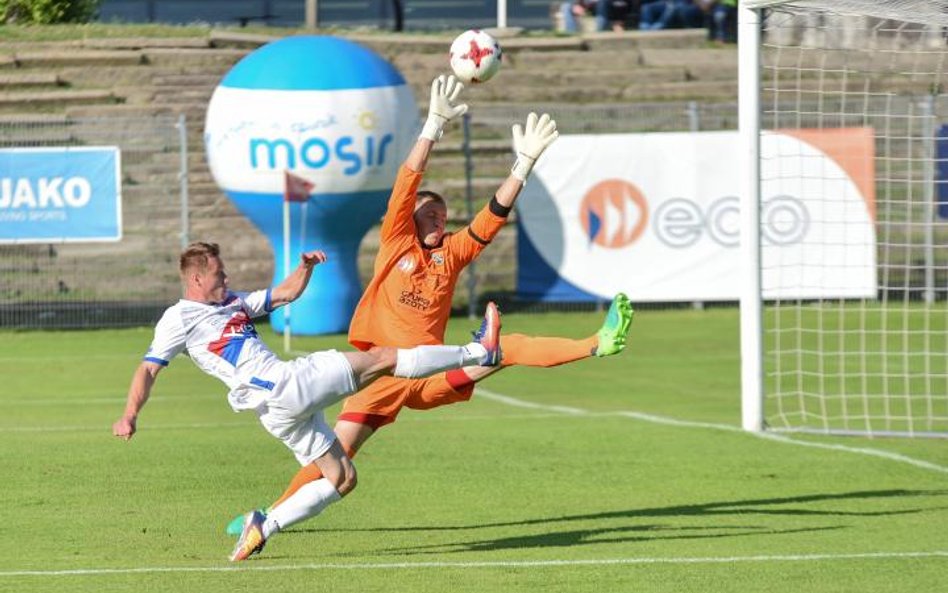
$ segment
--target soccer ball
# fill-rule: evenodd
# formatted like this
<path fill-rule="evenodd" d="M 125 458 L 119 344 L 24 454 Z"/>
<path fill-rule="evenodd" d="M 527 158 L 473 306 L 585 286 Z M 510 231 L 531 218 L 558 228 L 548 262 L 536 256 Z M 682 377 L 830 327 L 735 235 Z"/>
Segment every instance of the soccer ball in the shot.
<path fill-rule="evenodd" d="M 450 65 L 456 77 L 464 83 L 479 83 L 486 82 L 495 75 L 501 66 L 502 52 L 500 45 L 492 36 L 480 30 L 472 29 L 460 34 L 453 42 L 450 49 Z"/>

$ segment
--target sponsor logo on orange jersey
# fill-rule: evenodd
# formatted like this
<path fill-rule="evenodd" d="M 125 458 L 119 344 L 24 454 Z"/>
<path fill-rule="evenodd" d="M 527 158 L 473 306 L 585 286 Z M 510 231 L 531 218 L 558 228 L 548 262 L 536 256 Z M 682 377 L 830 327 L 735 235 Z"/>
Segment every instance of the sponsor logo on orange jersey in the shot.
<path fill-rule="evenodd" d="M 427 310 L 431 305 L 431 301 L 417 293 L 405 290 L 400 293 L 399 302 L 415 309 L 422 310 Z"/>

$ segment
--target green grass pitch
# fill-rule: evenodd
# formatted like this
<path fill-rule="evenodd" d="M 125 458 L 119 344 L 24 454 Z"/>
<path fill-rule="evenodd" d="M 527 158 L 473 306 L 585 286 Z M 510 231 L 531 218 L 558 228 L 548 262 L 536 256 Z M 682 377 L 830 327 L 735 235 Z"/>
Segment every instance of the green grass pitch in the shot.
<path fill-rule="evenodd" d="M 473 401 L 426 412 L 405 411 L 395 425 L 382 429 L 357 458 L 359 488 L 319 517 L 274 537 L 262 555 L 235 566 L 225 560 L 233 544 L 222 529 L 233 515 L 277 496 L 297 466 L 288 451 L 260 428 L 252 414 L 233 414 L 226 403 L 225 388 L 181 357 L 163 372 L 131 443 L 112 438 L 109 427 L 122 411 L 129 378 L 151 339 L 151 330 L 0 333 L 0 592 L 300 591 L 553 592 L 943 592 L 948 572 L 948 447 L 944 440 L 793 437 L 784 442 L 740 432 L 737 310 L 702 311 L 639 312 L 626 353 L 551 369 L 509 368 L 485 381 Z M 598 328 L 599 314 L 505 315 L 505 331 L 580 337 Z M 296 349 L 345 348 L 343 337 L 295 339 Z M 458 319 L 451 322 L 450 340 L 463 341 L 470 322 Z M 264 326 L 262 336 L 276 348 L 281 339 Z"/>

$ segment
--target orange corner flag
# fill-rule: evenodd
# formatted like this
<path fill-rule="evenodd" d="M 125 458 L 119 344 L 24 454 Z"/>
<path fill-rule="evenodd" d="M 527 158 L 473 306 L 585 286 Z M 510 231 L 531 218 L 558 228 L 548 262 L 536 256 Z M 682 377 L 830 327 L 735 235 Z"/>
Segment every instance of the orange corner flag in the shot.
<path fill-rule="evenodd" d="M 285 173 L 285 179 L 284 200 L 288 202 L 304 202 L 308 201 L 310 193 L 315 187 L 314 183 L 300 176 L 294 174 L 287 170 Z"/>

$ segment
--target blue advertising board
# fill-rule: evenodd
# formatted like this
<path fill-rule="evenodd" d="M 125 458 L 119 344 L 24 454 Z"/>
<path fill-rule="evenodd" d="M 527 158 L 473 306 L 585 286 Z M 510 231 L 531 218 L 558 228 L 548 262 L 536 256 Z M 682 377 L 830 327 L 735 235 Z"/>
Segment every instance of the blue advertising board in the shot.
<path fill-rule="evenodd" d="M 122 238 L 120 154 L 118 147 L 58 147 L 41 148 L 0 149 L 0 244 L 23 243 L 117 241 Z"/>

